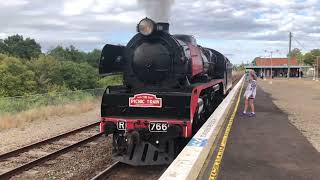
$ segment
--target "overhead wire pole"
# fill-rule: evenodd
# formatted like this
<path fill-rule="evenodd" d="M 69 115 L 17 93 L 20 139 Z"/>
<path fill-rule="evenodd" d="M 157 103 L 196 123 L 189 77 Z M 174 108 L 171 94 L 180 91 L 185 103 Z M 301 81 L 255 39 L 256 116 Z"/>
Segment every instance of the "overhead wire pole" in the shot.
<path fill-rule="evenodd" d="M 319 62 L 319 58 L 320 56 L 316 56 L 311 54 L 311 56 L 315 57 L 316 58 L 315 61 L 313 65 L 314 68 L 313 73 L 313 80 L 319 81 L 319 64 L 320 66 Z"/>
<path fill-rule="evenodd" d="M 313 73 L 313 80 L 316 81 L 314 80 L 319 81 L 318 78 L 318 73 L 319 75 L 318 71 L 319 67 L 318 69 L 318 62 L 319 56 L 314 56 L 316 57 L 315 61 L 313 65 L 314 68 Z"/>
<path fill-rule="evenodd" d="M 313 80 L 315 80 L 316 74 L 315 76 L 316 72 L 316 65 L 314 63 L 313 68 L 314 66 L 313 76 Z"/>
<path fill-rule="evenodd" d="M 264 73 L 263 71 L 264 75 L 264 80 L 266 80 L 266 68 L 264 68 Z M 264 54 L 265 58 L 268 57 L 266 56 L 268 55 Z M 265 52 L 266 53 L 266 49 Z"/>
<path fill-rule="evenodd" d="M 263 50 L 267 53 L 270 53 L 270 61 L 271 59 L 270 63 L 271 67 L 270 65 L 271 73 L 271 78 L 269 83 L 272 84 L 273 75 L 273 71 L 272 67 L 273 65 L 272 61 L 273 55 L 272 57 L 273 53 L 276 53 L 280 51 L 278 50 L 271 51 L 265 50 Z"/>
<path fill-rule="evenodd" d="M 291 48 L 292 34 L 293 33 L 289 32 L 289 49 L 288 64 L 288 69 L 287 78 L 291 77 L 290 76 L 290 68 L 291 54 Z"/>
<path fill-rule="evenodd" d="M 316 72 L 316 67 L 318 67 L 318 69 L 320 68 L 318 66 L 319 66 L 319 62 L 318 61 L 319 61 L 319 58 L 320 56 L 316 56 L 311 54 L 311 56 L 315 57 L 316 59 L 315 59 L 315 62 L 313 66 L 314 67 L 314 71 L 313 71 L 313 80 L 316 80 L 319 81 L 319 78 L 316 78 L 316 77 L 319 77 L 316 75 L 317 74 L 317 72 Z M 305 47 L 302 43 L 300 43 L 295 37 L 294 39 L 305 50 L 307 51 L 307 49 Z M 319 75 L 319 72 L 318 72 L 318 75 Z M 316 66 L 318 64 L 318 66 Z M 317 64 L 316 63 L 317 63 Z M 319 70 L 318 70 L 319 71 Z"/>
<path fill-rule="evenodd" d="M 272 51 L 270 52 L 271 54 L 270 58 L 271 56 L 271 67 L 270 65 L 271 69 L 271 85 L 272 83 L 273 76 L 272 63 L 272 56 L 273 52 Z"/>
<path fill-rule="evenodd" d="M 313 74 L 313 80 L 318 81 L 319 81 L 320 64 L 319 60 L 320 62 L 320 56 L 312 55 L 312 54 L 310 55 L 316 58 L 315 61 L 313 65 L 314 69 Z M 304 45 L 297 40 L 296 37 L 294 39 L 303 49 L 307 51 L 307 50 Z M 291 38 L 293 37 L 291 32 L 290 31 L 289 38 L 290 36 L 289 41 L 289 51 L 291 50 L 290 45 L 291 47 Z M 289 62 L 289 57 L 288 60 Z"/>
<path fill-rule="evenodd" d="M 317 62 L 317 65 L 316 63 L 317 68 L 317 72 L 316 70 L 317 74 L 316 81 L 319 81 L 319 58 L 320 56 L 317 56 L 317 60 L 316 58 Z"/>
<path fill-rule="evenodd" d="M 315 59 L 316 57 L 315 62 L 313 66 L 314 67 L 313 76 L 313 80 L 318 81 L 319 81 L 319 77 L 320 67 L 319 69 L 320 63 L 320 56 L 316 56 L 311 54 L 311 56 L 315 57 Z M 307 51 L 307 50 L 303 44 L 299 42 L 295 37 L 294 39 L 303 49 Z M 292 35 L 291 33 L 291 37 L 293 37 Z"/>

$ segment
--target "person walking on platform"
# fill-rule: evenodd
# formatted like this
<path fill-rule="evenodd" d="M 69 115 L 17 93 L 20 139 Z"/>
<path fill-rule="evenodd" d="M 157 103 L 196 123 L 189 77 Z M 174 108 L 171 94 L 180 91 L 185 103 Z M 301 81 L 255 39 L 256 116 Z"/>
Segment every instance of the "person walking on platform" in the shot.
<path fill-rule="evenodd" d="M 256 83 L 257 77 L 254 71 L 252 70 L 253 71 L 249 71 L 249 80 L 248 85 L 244 94 L 245 99 L 245 103 L 244 112 L 243 110 L 242 115 L 247 115 L 251 117 L 254 117 L 255 115 L 254 103 L 254 99 L 256 95 L 256 91 L 257 81 Z M 251 113 L 247 113 L 248 106 L 250 103 L 251 111 L 252 111 Z"/>

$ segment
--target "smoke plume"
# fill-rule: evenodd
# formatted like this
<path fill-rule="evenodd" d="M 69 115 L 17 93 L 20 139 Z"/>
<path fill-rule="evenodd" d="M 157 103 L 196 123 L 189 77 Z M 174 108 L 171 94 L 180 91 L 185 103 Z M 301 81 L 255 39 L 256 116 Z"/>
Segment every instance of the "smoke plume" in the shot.
<path fill-rule="evenodd" d="M 167 22 L 169 21 L 171 5 L 172 6 L 174 2 L 174 0 L 138 0 L 139 5 L 140 5 L 144 8 L 146 13 L 148 17 L 157 22 Z"/>

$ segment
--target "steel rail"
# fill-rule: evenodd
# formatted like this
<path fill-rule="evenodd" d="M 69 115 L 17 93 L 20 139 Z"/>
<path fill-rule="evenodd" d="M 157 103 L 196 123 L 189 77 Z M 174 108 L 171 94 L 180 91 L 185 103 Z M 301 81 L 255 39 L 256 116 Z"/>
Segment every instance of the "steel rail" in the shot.
<path fill-rule="evenodd" d="M 118 161 L 114 163 L 104 170 L 102 171 L 90 180 L 103 180 L 107 178 L 114 170 L 119 168 L 123 166 L 124 164 Z"/>
<path fill-rule="evenodd" d="M 35 148 L 47 143 L 54 141 L 55 141 L 66 136 L 68 136 L 77 133 L 86 129 L 88 129 L 98 125 L 100 123 L 98 122 L 92 124 L 73 130 L 69 131 L 65 133 L 62 133 L 53 137 L 37 142 L 23 147 L 17 149 L 0 155 L 0 161 L 7 158 L 12 157 L 16 155 L 27 151 L 33 148 Z"/>
<path fill-rule="evenodd" d="M 89 142 L 93 141 L 102 135 L 102 133 L 98 133 L 85 139 L 53 152 L 36 159 L 28 162 L 10 170 L 0 174 L 0 179 L 8 179 L 13 176 L 18 174 L 31 168 L 41 163 L 51 159 L 57 156 L 65 153 L 69 151 L 74 148 L 78 147 Z M 70 131 L 66 133 L 60 134 L 54 137 L 46 139 L 42 141 L 29 145 L 23 147 L 9 152 L 4 154 L 0 155 L 0 160 L 7 159 L 21 153 L 27 152 L 27 151 L 45 144 L 49 144 L 49 143 L 60 139 L 66 136 L 68 136 L 96 126 L 100 123 L 98 122 L 80 128 L 75 130 Z"/>
<path fill-rule="evenodd" d="M 37 159 L 27 163 L 15 168 L 8 171 L 2 174 L 0 174 L 0 179 L 7 179 L 22 172 L 34 167 L 35 166 L 41 163 L 49 160 L 57 156 L 65 153 L 69 151 L 74 148 L 78 147 L 94 140 L 102 135 L 103 134 L 99 133 L 92 136 L 90 137 L 78 142 L 68 146 L 62 149 L 56 151 L 47 155 L 41 157 Z"/>

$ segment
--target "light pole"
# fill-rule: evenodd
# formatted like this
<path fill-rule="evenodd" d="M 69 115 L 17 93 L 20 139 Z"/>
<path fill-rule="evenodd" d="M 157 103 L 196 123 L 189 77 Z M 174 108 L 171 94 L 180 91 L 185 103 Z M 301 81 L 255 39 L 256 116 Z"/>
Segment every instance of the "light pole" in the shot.
<path fill-rule="evenodd" d="M 317 56 L 317 62 L 316 67 L 317 65 L 317 72 L 316 70 L 317 74 L 316 81 L 319 81 L 319 56 Z"/>
<path fill-rule="evenodd" d="M 301 76 L 302 68 L 300 66 L 298 74 L 299 73 L 298 75 L 300 80 L 302 77 Z"/>
<path fill-rule="evenodd" d="M 264 69 L 261 69 L 261 71 L 263 75 L 263 80 L 266 80 L 266 68 L 262 68 Z M 267 56 L 265 54 L 264 56 L 260 56 L 257 58 L 261 58 L 261 59 Z"/>
<path fill-rule="evenodd" d="M 320 56 L 315 56 L 316 58 L 316 60 L 314 64 L 314 67 L 313 80 L 318 81 L 319 81 L 319 58 Z"/>
<path fill-rule="evenodd" d="M 314 64 L 314 68 L 313 73 L 314 71 L 313 76 L 313 80 L 315 80 L 316 74 L 315 76 L 316 72 L 316 64 Z"/>
<path fill-rule="evenodd" d="M 303 78 L 302 77 L 303 68 L 301 67 L 300 66 L 298 73 L 299 79 Z M 299 59 L 302 57 L 298 58 L 300 57 L 297 57 L 298 63 L 298 65 L 301 65 L 302 59 Z"/>
<path fill-rule="evenodd" d="M 272 65 L 273 67 L 272 58 L 272 54 L 275 52 L 279 52 L 279 50 L 272 51 L 264 50 L 266 53 L 270 53 L 270 60 L 271 62 L 270 63 L 271 67 L 270 65 L 271 73 L 271 79 L 270 84 L 272 84 L 273 74 Z"/>
<path fill-rule="evenodd" d="M 273 67 L 272 61 L 272 57 L 273 51 L 270 52 L 271 56 L 271 79 L 270 84 L 272 84 L 273 74 L 272 65 Z"/>

